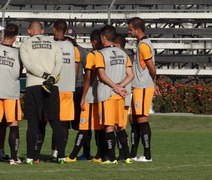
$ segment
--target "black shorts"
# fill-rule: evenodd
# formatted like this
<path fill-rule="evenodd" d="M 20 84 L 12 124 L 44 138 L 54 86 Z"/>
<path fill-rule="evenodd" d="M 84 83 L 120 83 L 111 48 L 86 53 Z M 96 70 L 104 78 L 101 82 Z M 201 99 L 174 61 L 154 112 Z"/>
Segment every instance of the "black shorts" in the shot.
<path fill-rule="evenodd" d="M 24 118 L 28 120 L 31 119 L 35 119 L 35 118 L 41 121 L 42 120 L 50 120 L 59 119 L 59 103 L 59 94 L 58 87 L 56 86 L 53 87 L 50 94 L 44 91 L 41 85 L 36 85 L 38 86 L 34 86 L 28 87 L 26 88 L 26 92 L 24 106 Z"/>

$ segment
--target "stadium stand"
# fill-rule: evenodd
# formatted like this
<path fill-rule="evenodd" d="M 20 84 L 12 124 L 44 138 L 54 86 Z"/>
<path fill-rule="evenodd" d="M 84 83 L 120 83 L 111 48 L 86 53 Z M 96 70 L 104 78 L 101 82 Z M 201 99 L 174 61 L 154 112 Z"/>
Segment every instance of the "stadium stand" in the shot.
<path fill-rule="evenodd" d="M 147 27 L 146 32 L 153 42 L 155 49 L 157 70 L 158 74 L 174 76 L 185 76 L 190 75 L 207 78 L 211 78 L 212 74 L 212 62 L 211 58 L 212 54 L 212 1 L 210 0 L 160 0 L 105 0 L 101 1 L 95 0 L 17 0 L 11 0 L 8 6 L 0 13 L 0 17 L 5 19 L 5 22 L 14 22 L 20 25 L 20 34 L 15 45 L 19 46 L 22 40 L 27 37 L 26 30 L 28 22 L 33 19 L 38 19 L 44 22 L 45 29 L 47 34 L 51 34 L 53 22 L 58 18 L 65 19 L 71 25 L 76 27 L 78 34 L 78 43 L 87 48 L 91 48 L 89 40 L 89 33 L 95 28 L 102 28 L 105 24 L 110 23 L 117 27 L 118 32 L 128 35 L 127 26 L 127 20 L 132 17 L 138 16 L 146 20 Z M 127 36 L 127 48 L 134 51 L 135 45 L 135 40 Z M 9 1 L 5 0 L 0 0 L 0 6 L 3 7 Z"/>

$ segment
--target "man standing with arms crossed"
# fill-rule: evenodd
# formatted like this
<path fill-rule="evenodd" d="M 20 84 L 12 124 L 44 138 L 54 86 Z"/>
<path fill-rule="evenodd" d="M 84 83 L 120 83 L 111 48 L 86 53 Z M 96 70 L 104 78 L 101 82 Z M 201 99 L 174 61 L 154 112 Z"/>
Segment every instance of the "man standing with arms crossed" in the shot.
<path fill-rule="evenodd" d="M 122 128 L 125 126 L 124 121 L 124 98 L 128 93 L 124 87 L 133 79 L 133 76 L 130 59 L 127 55 L 123 50 L 119 48 L 114 46 L 114 42 L 116 35 L 116 30 L 112 25 L 107 25 L 101 29 L 101 38 L 104 48 L 95 54 L 95 64 L 98 71 L 98 75 L 99 79 L 97 91 L 98 96 L 100 121 L 104 125 L 105 131 L 105 138 L 107 143 L 108 153 L 109 160 L 102 162 L 102 164 L 116 164 L 118 163 L 115 156 L 115 150 L 116 138 L 114 133 L 115 129 L 115 125 L 117 125 L 117 136 L 125 154 L 125 163 L 131 163 L 131 159 L 129 157 L 129 149 L 127 139 L 127 135 L 126 131 Z"/>
<path fill-rule="evenodd" d="M 59 121 L 59 95 L 58 88 L 55 84 L 58 77 L 61 71 L 63 61 L 62 60 L 62 53 L 60 48 L 55 42 L 52 38 L 43 35 L 44 31 L 40 22 L 36 21 L 32 21 L 29 25 L 27 30 L 30 37 L 23 42 L 21 46 L 20 51 L 21 59 L 26 70 L 27 75 L 26 84 L 26 92 L 24 112 L 25 117 L 28 121 L 27 136 L 27 155 L 26 164 L 32 164 L 36 159 L 36 154 L 35 149 L 36 141 L 39 130 L 39 122 L 46 118 L 49 122 L 52 128 L 58 150 L 58 162 L 62 164 L 64 161 L 64 134 L 61 125 Z"/>
<path fill-rule="evenodd" d="M 136 119 L 136 126 L 138 126 L 139 132 L 144 149 L 143 156 L 139 157 L 139 158 L 133 156 L 134 160 L 144 162 L 151 162 L 152 160 L 150 148 L 151 136 L 151 131 L 150 126 L 148 120 L 149 113 L 152 100 L 154 93 L 159 95 L 159 90 L 156 84 L 156 69 L 154 63 L 154 53 L 153 46 L 150 40 L 146 37 L 145 32 L 145 24 L 143 20 L 138 17 L 133 17 L 135 18 L 130 19 L 128 23 L 129 34 L 130 33 L 132 37 L 136 38 L 138 42 L 137 51 L 137 57 L 133 63 L 133 71 L 135 76 L 132 82 L 133 94 L 132 111 L 133 119 Z"/>
<path fill-rule="evenodd" d="M 18 49 L 12 47 L 18 33 L 18 26 L 14 24 L 8 24 L 5 29 L 4 34 L 4 38 L 2 43 L 0 46 L 0 82 L 3 83 L 0 89 L 0 122 L 2 125 L 2 120 L 5 119 L 7 124 L 10 128 L 9 139 L 9 144 L 11 153 L 11 157 L 9 161 L 10 164 L 19 164 L 22 162 L 17 157 L 17 153 L 19 146 L 19 132 L 18 121 L 22 120 L 22 115 L 20 103 L 20 85 L 19 81 L 20 71 L 20 62 Z M 4 143 L 6 133 L 0 135 L 0 141 Z M 6 129 L 0 129 L 6 132 Z"/>

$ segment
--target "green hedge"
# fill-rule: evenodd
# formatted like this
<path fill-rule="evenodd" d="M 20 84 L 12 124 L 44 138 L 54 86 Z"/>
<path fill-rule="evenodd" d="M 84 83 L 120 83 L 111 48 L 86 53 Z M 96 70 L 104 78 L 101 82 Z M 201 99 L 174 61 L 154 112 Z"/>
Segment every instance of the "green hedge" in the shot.
<path fill-rule="evenodd" d="M 199 82 L 193 81 L 189 82 L 189 83 L 177 81 L 174 82 L 167 78 L 161 77 L 160 77 L 157 82 L 158 85 L 160 89 L 161 95 L 157 96 L 153 99 L 153 108 L 155 112 L 165 112 L 163 113 L 170 112 L 185 112 L 197 114 L 212 114 L 212 83 L 206 83 L 202 81 L 197 81 Z"/>

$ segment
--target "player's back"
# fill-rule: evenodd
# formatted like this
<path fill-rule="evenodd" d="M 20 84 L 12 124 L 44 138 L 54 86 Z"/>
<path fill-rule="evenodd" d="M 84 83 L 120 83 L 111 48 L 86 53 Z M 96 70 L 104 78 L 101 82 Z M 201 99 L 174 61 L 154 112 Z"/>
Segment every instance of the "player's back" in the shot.
<path fill-rule="evenodd" d="M 76 82 L 75 75 L 75 52 L 73 44 L 70 41 L 67 40 L 63 41 L 56 41 L 56 42 L 62 50 L 63 63 L 63 67 L 61 72 L 60 75 L 60 79 L 58 84 L 60 93 L 61 92 L 74 92 L 75 90 L 75 80 Z"/>
<path fill-rule="evenodd" d="M 6 46 L 4 45 L 0 45 L 0 50 L 1 48 L 0 55 L 0 83 L 2 84 L 0 90 L 0 98 L 5 99 L 17 99 L 19 98 L 20 86 L 19 80 L 20 68 L 19 56 L 18 49 L 11 47 Z"/>
<path fill-rule="evenodd" d="M 117 47 L 111 46 L 112 47 L 107 47 L 99 51 L 101 53 L 104 60 L 104 64 L 105 74 L 115 83 L 119 83 L 123 81 L 126 76 L 126 70 L 127 62 L 128 58 L 126 53 L 121 49 Z M 102 82 L 100 81 L 98 85 L 98 101 L 102 101 L 107 99 L 112 95 L 116 93 L 108 86 Z"/>
<path fill-rule="evenodd" d="M 25 40 L 22 44 L 20 48 L 20 52 L 22 61 L 24 66 L 27 67 L 33 66 L 41 71 L 46 73 L 51 74 L 53 70 L 55 67 L 56 62 L 60 58 L 62 62 L 61 54 L 61 50 L 54 40 L 50 37 L 42 35 L 35 35 Z M 26 68 L 27 76 L 27 86 L 40 85 L 45 80 L 42 78 L 38 77 L 34 75 Z"/>
<path fill-rule="evenodd" d="M 117 47 L 107 47 L 100 51 L 104 57 L 105 65 L 105 73 L 113 82 L 117 83 L 121 82 L 126 75 L 126 71 L 127 55 L 123 50 Z"/>

